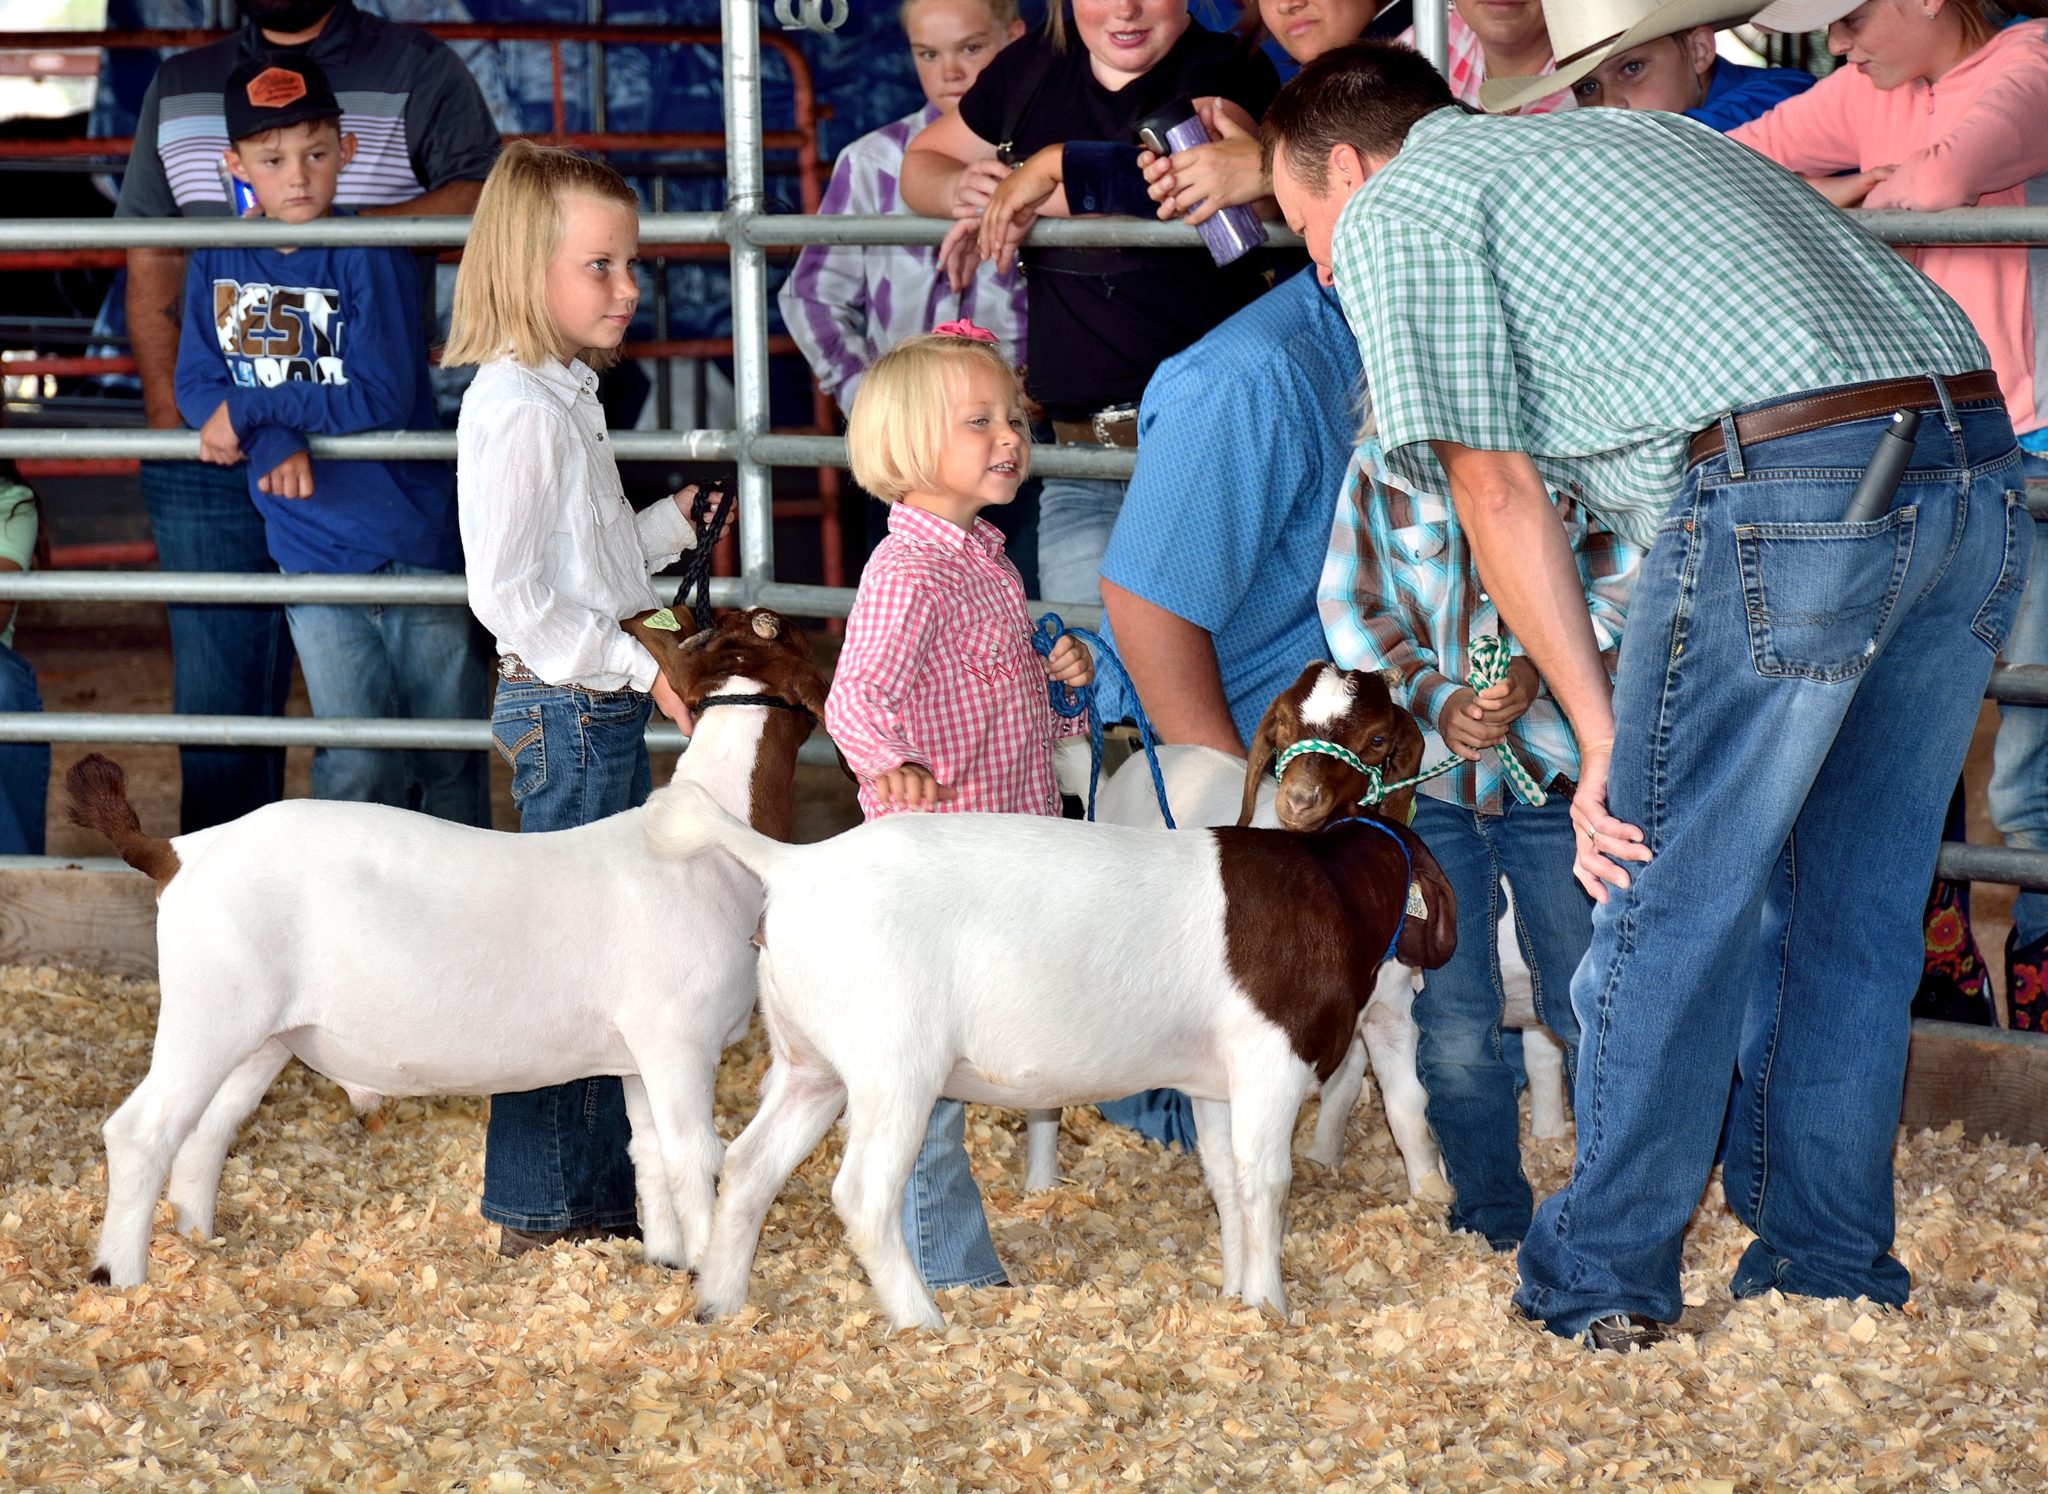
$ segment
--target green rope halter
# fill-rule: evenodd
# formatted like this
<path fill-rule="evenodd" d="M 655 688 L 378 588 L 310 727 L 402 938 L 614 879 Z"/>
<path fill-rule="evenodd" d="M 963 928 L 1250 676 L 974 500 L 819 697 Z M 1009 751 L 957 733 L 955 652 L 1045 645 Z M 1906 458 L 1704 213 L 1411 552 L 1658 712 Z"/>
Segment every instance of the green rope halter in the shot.
<path fill-rule="evenodd" d="M 1321 738 L 1305 738 L 1290 745 L 1277 756 L 1274 771 L 1277 782 L 1293 759 L 1308 754 L 1332 756 L 1366 778 L 1368 787 L 1356 803 L 1365 807 L 1376 807 L 1395 792 L 1420 784 L 1455 768 L 1462 760 L 1453 755 L 1411 777 L 1386 784 L 1379 766 L 1366 763 L 1340 744 Z M 1472 670 L 1467 683 L 1476 693 L 1506 680 L 1512 657 L 1506 643 L 1496 635 L 1482 635 L 1471 643 Z M 1519 800 L 1535 808 L 1547 803 L 1548 795 L 1506 746 L 1497 749 L 1502 768 Z"/>

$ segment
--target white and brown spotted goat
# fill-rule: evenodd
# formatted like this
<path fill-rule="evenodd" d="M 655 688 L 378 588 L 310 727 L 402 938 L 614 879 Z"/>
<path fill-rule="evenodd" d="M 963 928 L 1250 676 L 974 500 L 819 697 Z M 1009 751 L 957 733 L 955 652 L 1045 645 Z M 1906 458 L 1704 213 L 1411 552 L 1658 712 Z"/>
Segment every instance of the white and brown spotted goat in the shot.
<path fill-rule="evenodd" d="M 143 834 L 116 764 L 92 755 L 68 775 L 75 821 L 104 833 L 122 857 L 157 880 L 161 1005 L 149 1073 L 105 1125 L 109 1198 L 93 1276 L 125 1287 L 144 1279 L 154 1205 L 167 1177 L 179 1229 L 210 1236 L 223 1161 L 236 1132 L 292 1056 L 341 1084 L 360 1108 L 388 1095 L 514 1093 L 601 1073 L 623 1076 L 646 1257 L 660 1265 L 694 1265 L 708 1234 L 721 1147 L 713 1123 L 713 1078 L 722 1046 L 744 1028 L 753 1000 L 760 884 L 723 856 L 681 863 L 649 852 L 639 808 L 575 829 L 524 835 L 493 833 L 374 804 L 302 801 L 273 804 L 225 825 L 166 840 Z M 705 708 L 674 778 L 773 838 L 788 835 L 796 751 L 823 711 L 823 682 L 800 631 L 772 613 L 755 609 L 686 639 L 628 620 L 684 703 Z"/>
<path fill-rule="evenodd" d="M 1342 1060 L 1384 958 L 1435 967 L 1451 955 L 1456 903 L 1435 861 L 1406 827 L 1356 823 L 1313 835 L 1238 827 L 1170 832 L 1008 815 L 885 816 L 816 846 L 781 846 L 746 828 L 697 789 L 677 783 L 651 800 L 646 828 L 656 852 L 687 857 L 718 848 L 740 860 L 767 888 L 759 999 L 773 1054 L 758 1113 L 726 1155 L 710 1245 L 699 1266 L 699 1316 L 715 1319 L 742 1305 L 763 1217 L 786 1179 L 844 1109 L 849 1132 L 832 1199 L 885 1310 L 898 1327 L 942 1322 L 904 1241 L 899 1204 L 933 1105 L 941 1096 L 1019 1108 L 1091 1103 L 1153 1087 L 1175 1086 L 1195 1100 L 1203 1171 L 1219 1211 L 1225 1291 L 1284 1311 L 1280 1260 L 1293 1124 L 1303 1098 Z M 1404 916 L 1412 888 L 1421 911 Z"/>
<path fill-rule="evenodd" d="M 1423 762 L 1424 740 L 1411 715 L 1396 706 L 1380 674 L 1311 662 L 1268 707 L 1254 736 L 1249 761 L 1203 746 L 1171 745 L 1159 748 L 1159 762 L 1176 823 L 1182 826 L 1253 825 L 1312 832 L 1352 813 L 1368 785 L 1365 776 L 1333 754 L 1307 753 L 1294 756 L 1276 781 L 1273 765 L 1288 746 L 1312 738 L 1335 743 L 1394 783 L 1416 775 Z M 1308 1160 L 1333 1169 L 1341 1163 L 1348 1119 L 1362 1092 L 1368 1061 L 1381 1090 L 1384 1111 L 1412 1194 L 1423 1197 L 1444 1187 L 1441 1152 L 1426 1120 L 1427 1095 L 1417 1073 L 1419 1034 L 1411 1011 L 1420 976 L 1411 966 L 1387 964 L 1343 1064 L 1324 1082 Z M 1536 1015 L 1529 971 L 1520 953 L 1510 892 L 1496 934 L 1505 1002 L 1504 1025 L 1523 1030 L 1534 1134 L 1541 1137 L 1564 1134 L 1563 1051 Z M 1162 824 L 1151 772 L 1135 755 L 1101 786 L 1096 814 L 1103 822 L 1156 827 Z M 1033 1112 L 1028 1123 L 1027 1190 L 1056 1184 L 1057 1112 Z M 1068 792 L 1086 791 L 1086 744 L 1063 744 L 1059 765 Z M 1414 791 L 1399 789 L 1379 812 L 1405 822 Z"/>

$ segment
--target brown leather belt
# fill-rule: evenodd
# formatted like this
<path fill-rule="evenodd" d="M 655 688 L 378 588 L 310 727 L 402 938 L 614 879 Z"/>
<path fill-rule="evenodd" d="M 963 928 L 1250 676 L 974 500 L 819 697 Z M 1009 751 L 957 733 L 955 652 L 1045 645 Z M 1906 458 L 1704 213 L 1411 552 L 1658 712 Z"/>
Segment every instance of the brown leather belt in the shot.
<path fill-rule="evenodd" d="M 1137 448 L 1137 407 L 1132 406 L 1106 409 L 1081 420 L 1054 420 L 1050 422 L 1058 443 L 1065 445 L 1090 445 L 1133 449 Z"/>
<path fill-rule="evenodd" d="M 1890 414 L 1897 410 L 1939 408 L 1940 396 L 1931 377 L 1921 376 L 1847 386 L 1793 399 L 1735 415 L 1737 440 L 1745 447 L 1758 442 Z M 2002 400 L 1996 375 L 1987 369 L 1943 378 L 1953 405 Z M 1718 422 L 1693 434 L 1688 450 L 1688 466 L 1722 453 L 1724 445 L 1722 427 Z"/>

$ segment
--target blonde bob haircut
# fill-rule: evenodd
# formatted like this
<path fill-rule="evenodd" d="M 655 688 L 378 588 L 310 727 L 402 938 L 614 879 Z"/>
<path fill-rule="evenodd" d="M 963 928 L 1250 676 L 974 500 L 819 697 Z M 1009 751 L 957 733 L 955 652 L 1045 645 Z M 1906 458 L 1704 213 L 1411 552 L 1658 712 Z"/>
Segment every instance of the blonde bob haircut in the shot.
<path fill-rule="evenodd" d="M 443 366 L 480 364 L 505 354 L 529 367 L 573 355 L 602 370 L 618 360 L 615 349 L 564 349 L 547 308 L 546 273 L 563 237 L 562 198 L 574 192 L 639 211 L 639 200 L 631 187 L 610 165 L 566 151 L 516 140 L 505 146 L 484 182 L 457 274 Z"/>
<path fill-rule="evenodd" d="M 1014 390 L 1016 373 L 997 345 L 953 334 L 925 334 L 907 338 L 881 357 L 862 375 L 848 419 L 847 440 L 850 464 L 857 483 L 885 503 L 894 504 L 910 492 L 934 492 L 938 481 L 938 463 L 949 434 L 950 406 L 964 372 L 979 364 L 999 371 Z"/>

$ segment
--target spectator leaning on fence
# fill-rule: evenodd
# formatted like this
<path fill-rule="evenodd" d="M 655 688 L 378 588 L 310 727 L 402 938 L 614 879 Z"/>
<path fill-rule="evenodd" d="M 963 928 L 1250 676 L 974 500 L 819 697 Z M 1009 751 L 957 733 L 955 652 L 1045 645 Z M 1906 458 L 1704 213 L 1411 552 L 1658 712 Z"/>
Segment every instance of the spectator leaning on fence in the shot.
<path fill-rule="evenodd" d="M 1151 213 L 1136 166 L 1136 126 L 1150 114 L 1182 99 L 1211 100 L 1248 130 L 1278 85 L 1271 62 L 1191 20 L 1185 0 L 1074 0 L 1071 38 L 1063 8 L 1055 3 L 1047 26 L 1008 47 L 966 93 L 956 111 L 938 119 L 911 142 L 904 161 L 903 200 L 930 216 L 983 220 L 982 238 L 1003 265 L 1034 217 Z M 1139 400 L 1154 368 L 1267 289 L 1254 255 L 1220 268 L 1201 250 L 1031 248 L 1023 252 L 1029 299 L 1026 392 L 1047 414 L 1050 438 L 1070 445 L 1134 448 Z M 1040 496 L 1039 569 L 1042 591 L 1053 601 L 1096 602 L 1100 560 L 1125 493 L 1122 481 L 1048 476 Z"/>
<path fill-rule="evenodd" d="M 1797 32 L 1827 27 L 1829 47 L 1845 62 L 1813 89 L 1734 132 L 1733 138 L 1804 174 L 1837 205 L 1932 211 L 1965 206 L 2003 207 L 2048 203 L 2048 22 L 2024 21 L 1999 28 L 1973 0 L 1786 0 L 1759 13 L 1758 24 Z M 2031 477 L 2048 480 L 2048 266 L 2048 245 L 2026 246 L 1927 246 L 1909 251 L 1914 263 L 1962 306 L 1985 341 Z M 2048 850 L 2048 709 L 2002 705 L 1987 799 L 1991 819 L 2011 845 Z M 1968 924 L 1967 884 L 1936 883 L 1928 908 L 1925 997 L 1934 1001 L 1981 993 L 1985 977 Z M 2047 1029 L 2048 893 L 2020 892 L 2004 957 L 2014 1026 Z M 2048 580 L 2040 579 L 2044 556 L 2038 524 L 2032 533 L 2036 572 L 2003 653 L 2008 664 L 2048 665 Z"/>
<path fill-rule="evenodd" d="M 1565 85 L 1580 107 L 1617 107 L 1682 113 L 1720 131 L 1730 130 L 1813 86 L 1814 76 L 1801 70 L 1741 65 L 1717 56 L 1716 29 L 1750 19 L 1760 0 L 1545 0 L 1544 11 L 1552 43 L 1568 61 L 1541 77 L 1491 77 L 1480 90 L 1481 102 L 1492 112 L 1526 111 L 1541 92 Z"/>
<path fill-rule="evenodd" d="M 310 460 L 305 437 L 436 427 L 413 257 L 401 247 L 198 249 L 190 258 L 177 369 L 178 409 L 201 434 L 203 461 L 239 468 L 264 519 L 270 556 L 285 573 L 412 576 L 462 573 L 452 472 L 439 463 Z M 488 674 L 470 617 L 462 608 L 426 605 L 345 606 L 293 603 L 286 615 L 316 717 L 480 720 L 488 711 Z M 302 52 L 252 56 L 229 76 L 225 95 L 230 171 L 250 186 L 266 219 L 289 224 L 328 216 L 339 174 L 357 143 L 340 129 L 341 109 L 321 70 Z M 477 752 L 409 752 L 321 746 L 311 768 L 314 797 L 382 803 L 488 829 L 491 817 L 487 760 Z"/>
<path fill-rule="evenodd" d="M 984 263 L 972 281 L 955 293 L 932 247 L 898 245 L 814 245 L 803 248 L 777 299 L 785 322 L 823 389 L 847 412 L 866 368 L 898 341 L 955 318 L 973 318 L 1008 348 L 1023 347 L 1025 291 L 1021 274 Z M 899 13 L 926 102 L 920 110 L 855 140 L 838 155 L 820 210 L 823 214 L 876 215 L 910 212 L 897 191 L 906 147 L 918 131 L 957 109 L 960 99 L 996 54 L 1025 31 L 1012 0 L 906 0 Z"/>
<path fill-rule="evenodd" d="M 220 218 L 231 213 L 222 175 L 228 141 L 222 105 L 228 74 L 258 51 L 299 49 L 323 70 L 336 94 L 350 101 L 341 125 L 359 144 L 337 186 L 336 202 L 365 215 L 464 214 L 472 209 L 499 142 L 478 86 L 448 48 L 415 28 L 361 14 L 346 0 L 242 0 L 245 24 L 235 35 L 166 60 L 144 97 L 116 216 Z M 280 715 L 290 687 L 291 653 L 281 609 L 172 606 L 174 702 L 180 714 Z M 264 525 L 242 474 L 189 462 L 145 462 L 141 481 L 162 568 L 168 571 L 271 572 Z M 129 252 L 127 319 L 151 427 L 179 427 L 174 388 L 185 270 L 183 250 L 137 249 Z M 231 819 L 282 795 L 282 749 L 184 748 L 181 829 L 190 831 Z"/>
<path fill-rule="evenodd" d="M 1279 203 L 1336 284 L 1358 339 L 1389 469 L 1412 487 L 1450 493 L 1485 590 L 1565 712 L 1580 750 L 1578 877 L 1602 902 L 1572 994 L 1589 1060 L 1575 1087 L 1578 1150 L 1571 1184 L 1540 1206 L 1521 1252 L 1520 1308 L 1558 1333 L 1624 1349 L 1656 1339 L 1679 1317 L 1681 1239 L 1723 1142 L 1725 1197 L 1755 1234 L 1731 1288 L 1904 1302 L 1910 1277 L 1896 1258 L 1891 1158 L 1920 950 L 1919 915 L 1946 800 L 2017 602 L 2031 533 L 2010 422 L 1970 321 L 1937 287 L 1782 170 L 1692 122 L 1661 113 L 1586 109 L 1528 119 L 1462 113 L 1433 69 L 1410 50 L 1363 42 L 1319 58 L 1285 88 L 1264 123 Z M 1628 541 L 1645 546 L 1612 693 L 1553 493 L 1561 490 Z M 1903 406 L 1923 412 L 1907 504 L 1869 524 L 1840 521 L 1891 413 Z"/>
<path fill-rule="evenodd" d="M 47 742 L 0 743 L 0 855 L 40 855 L 44 853 L 51 749 Z M 41 507 L 37 495 L 20 481 L 12 462 L 0 461 L 0 572 L 21 572 L 48 564 L 48 538 L 41 525 Z M 42 709 L 34 670 L 13 647 L 18 608 L 14 600 L 0 600 L 0 712 L 38 712 Z"/>

